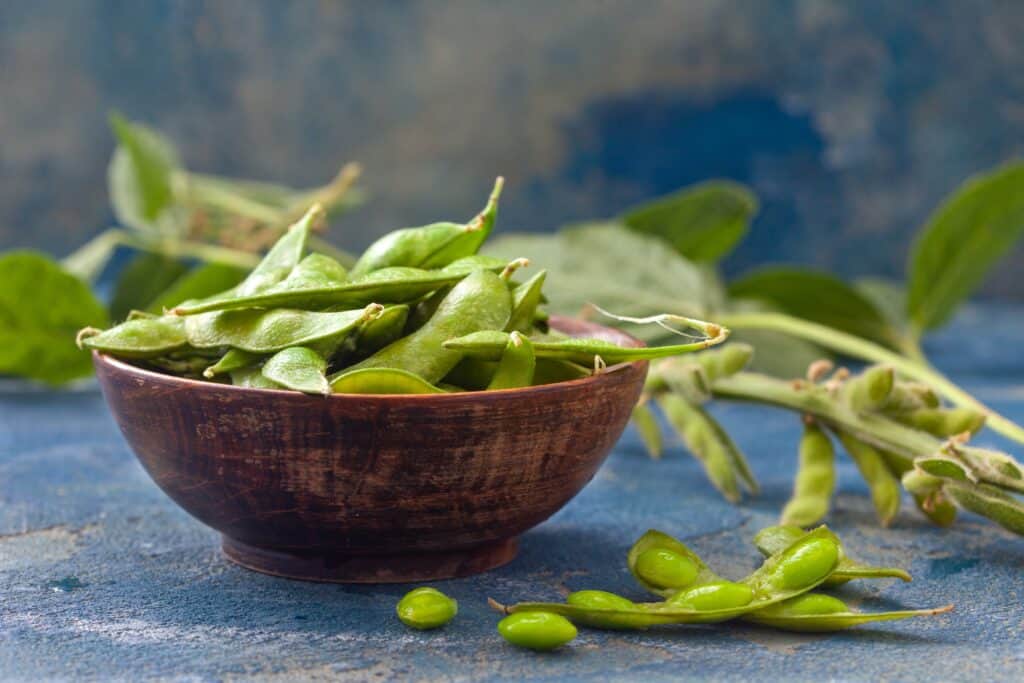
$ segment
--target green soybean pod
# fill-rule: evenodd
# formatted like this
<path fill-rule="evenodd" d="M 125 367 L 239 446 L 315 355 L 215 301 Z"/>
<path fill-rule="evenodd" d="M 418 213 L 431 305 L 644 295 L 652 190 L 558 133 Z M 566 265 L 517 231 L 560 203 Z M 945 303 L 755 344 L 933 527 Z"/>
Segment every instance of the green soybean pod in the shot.
<path fill-rule="evenodd" d="M 693 360 L 701 366 L 708 382 L 712 383 L 718 379 L 731 376 L 741 371 L 749 364 L 754 352 L 754 348 L 748 344 L 733 342 L 717 348 L 699 353 L 693 356 Z"/>
<path fill-rule="evenodd" d="M 783 508 L 780 523 L 786 525 L 809 526 L 815 524 L 825 517 L 828 511 L 835 488 L 835 455 L 831 440 L 815 421 L 804 418 L 804 430 L 799 449 L 799 464 L 794 482 L 793 495 Z"/>
<path fill-rule="evenodd" d="M 538 651 L 550 651 L 566 644 L 577 636 L 577 629 L 568 619 L 557 614 L 541 611 L 521 611 L 507 616 L 498 623 L 498 631 L 505 640 L 517 646 Z"/>
<path fill-rule="evenodd" d="M 458 614 L 458 602 L 433 587 L 420 587 L 409 592 L 397 603 L 396 610 L 399 619 L 407 626 L 420 630 L 436 629 L 447 624 Z"/>
<path fill-rule="evenodd" d="M 283 234 L 257 265 L 241 283 L 227 292 L 214 298 L 245 297 L 265 290 L 283 281 L 302 260 L 312 227 L 324 217 L 325 213 L 320 204 L 314 204 L 303 216 Z"/>
<path fill-rule="evenodd" d="M 529 339 L 517 331 L 513 331 L 510 335 L 508 347 L 503 355 L 487 388 L 489 390 L 493 390 L 525 387 L 532 385 L 536 362 L 532 344 Z"/>
<path fill-rule="evenodd" d="M 540 385 L 580 379 L 591 376 L 591 369 L 572 362 L 559 360 L 538 358 L 536 362 L 534 377 L 534 385 Z"/>
<path fill-rule="evenodd" d="M 282 282 L 282 286 L 295 287 L 305 287 L 334 286 L 343 284 L 347 279 L 347 272 L 343 266 L 331 257 L 317 253 L 313 253 L 304 257 L 291 271 Z"/>
<path fill-rule="evenodd" d="M 290 347 L 278 352 L 269 358 L 262 367 L 261 372 L 264 377 L 284 388 L 304 393 L 326 395 L 332 392 L 325 375 L 328 362 L 318 352 L 306 347 Z"/>
<path fill-rule="evenodd" d="M 887 465 L 879 451 L 872 446 L 844 432 L 839 432 L 838 436 L 847 452 L 854 461 L 869 488 L 876 514 L 882 526 L 888 526 L 899 511 L 901 497 L 899 483 Z"/>
<path fill-rule="evenodd" d="M 567 604 L 598 609 L 632 609 L 637 606 L 634 602 L 626 598 L 610 592 L 599 590 L 581 590 L 570 593 L 566 600 Z"/>
<path fill-rule="evenodd" d="M 651 592 L 666 598 L 674 596 L 681 590 L 696 584 L 703 584 L 724 580 L 708 568 L 698 555 L 677 539 L 660 531 L 652 529 L 644 533 L 631 547 L 627 555 L 627 565 L 631 573 L 643 587 Z"/>
<path fill-rule="evenodd" d="M 822 585 L 829 586 L 836 586 L 844 584 L 853 579 L 870 578 L 898 578 L 904 581 L 911 581 L 911 575 L 901 568 L 875 566 L 864 563 L 849 556 L 844 549 L 842 556 L 836 569 Z M 768 556 L 781 552 L 787 547 L 801 538 L 805 532 L 799 527 L 791 525 L 765 527 L 754 536 L 754 544 L 763 555 Z"/>
<path fill-rule="evenodd" d="M 443 222 L 420 227 L 399 229 L 383 236 L 366 249 L 352 269 L 352 278 L 360 277 L 370 272 L 392 266 L 409 266 L 423 268 L 436 268 L 443 267 L 459 258 L 475 254 L 492 231 L 497 213 L 497 207 L 503 184 L 503 178 L 498 177 L 486 206 L 476 217 L 466 224 Z"/>
<path fill-rule="evenodd" d="M 650 457 L 657 459 L 662 456 L 663 445 L 661 429 L 653 412 L 647 403 L 639 403 L 632 409 L 631 420 L 637 431 L 646 450 Z"/>
<path fill-rule="evenodd" d="M 541 270 L 528 280 L 515 288 L 512 294 L 512 312 L 509 322 L 504 329 L 509 332 L 516 331 L 528 333 L 533 329 L 536 312 L 543 296 L 542 290 L 546 277 L 546 270 Z"/>
<path fill-rule="evenodd" d="M 824 582 L 823 586 L 840 586 L 855 579 L 898 579 L 902 581 L 910 581 L 910 574 L 898 567 L 884 567 L 867 564 L 853 558 L 845 550 L 837 568 Z M 767 526 L 759 531 L 754 538 L 754 544 L 762 555 L 769 556 L 782 551 L 799 540 L 804 534 L 804 529 L 790 524 L 774 526 Z"/>
<path fill-rule="evenodd" d="M 940 438 L 954 436 L 965 433 L 975 434 L 985 425 L 986 417 L 984 413 L 967 407 L 956 407 L 954 408 L 923 408 L 903 413 L 893 414 L 892 418 L 906 425 L 929 433 Z"/>
<path fill-rule="evenodd" d="M 861 624 L 902 619 L 946 613 L 952 609 L 952 605 L 932 609 L 891 611 L 878 613 L 858 613 L 850 611 L 845 603 L 834 597 L 813 593 L 807 593 L 743 616 L 744 621 L 770 626 L 782 630 L 800 632 L 832 632 L 846 629 Z"/>
<path fill-rule="evenodd" d="M 445 340 L 482 329 L 502 330 L 507 323 L 511 310 L 511 295 L 504 280 L 494 273 L 484 270 L 477 270 L 465 277 L 451 290 L 427 324 L 411 334 L 396 341 L 355 365 L 350 370 L 381 367 L 402 369 L 414 373 L 432 384 L 441 381 L 463 357 L 461 351 L 447 348 L 442 344 Z"/>
<path fill-rule="evenodd" d="M 468 358 L 461 359 L 444 378 L 443 382 L 454 384 L 472 390 L 482 390 L 487 388 L 494 376 L 498 363 L 494 361 L 484 361 Z"/>
<path fill-rule="evenodd" d="M 331 393 L 341 394 L 435 394 L 446 393 L 445 390 L 429 382 L 414 373 L 398 368 L 377 367 L 341 371 L 332 376 L 330 383 Z"/>
<path fill-rule="evenodd" d="M 754 599 L 754 591 L 752 587 L 746 584 L 727 581 L 718 581 L 697 586 L 681 591 L 667 601 L 672 605 L 687 608 L 698 611 L 709 611 L 742 607 L 748 605 Z"/>
<path fill-rule="evenodd" d="M 292 346 L 307 346 L 318 343 L 338 343 L 364 323 L 380 315 L 384 307 L 371 303 L 363 309 L 333 312 L 319 312 L 285 309 L 251 309 L 223 311 L 186 317 L 183 321 L 188 344 L 197 348 L 212 348 L 231 347 L 257 354 L 271 354 Z"/>
<path fill-rule="evenodd" d="M 1024 535 L 1024 505 L 1018 499 L 996 487 L 982 483 L 970 485 L 955 481 L 947 481 L 943 487 L 944 493 L 961 508 L 988 518 L 1007 529 L 1019 535 Z"/>
<path fill-rule="evenodd" d="M 226 374 L 236 370 L 256 365 L 262 361 L 264 355 L 232 348 L 225 352 L 223 356 L 214 363 L 203 370 L 203 376 L 210 379 L 220 374 Z"/>
<path fill-rule="evenodd" d="M 807 589 L 815 587 L 826 580 L 837 569 L 841 556 L 841 546 L 834 534 L 820 535 L 806 534 L 780 553 L 770 556 L 763 567 L 763 579 L 766 584 L 780 591 Z"/>
<path fill-rule="evenodd" d="M 402 304 L 385 306 L 378 317 L 364 322 L 353 339 L 353 351 L 358 358 L 363 358 L 368 356 L 400 338 L 405 327 L 410 310 L 408 305 Z"/>
<path fill-rule="evenodd" d="M 854 376 L 844 382 L 841 392 L 842 396 L 850 407 L 857 412 L 877 410 L 885 404 L 893 390 L 895 375 L 892 366 L 876 365 L 868 368 L 858 375 Z"/>
<path fill-rule="evenodd" d="M 165 316 L 157 318 L 139 318 L 128 320 L 114 327 L 104 331 L 93 328 L 85 328 L 79 332 L 76 341 L 80 348 L 87 348 L 125 358 L 140 359 L 155 358 L 188 346 L 188 341 L 183 321 L 172 316 Z"/>
<path fill-rule="evenodd" d="M 889 396 L 879 409 L 879 411 L 891 416 L 924 408 L 940 408 L 940 399 L 933 389 L 919 383 L 902 381 L 896 381 Z"/>

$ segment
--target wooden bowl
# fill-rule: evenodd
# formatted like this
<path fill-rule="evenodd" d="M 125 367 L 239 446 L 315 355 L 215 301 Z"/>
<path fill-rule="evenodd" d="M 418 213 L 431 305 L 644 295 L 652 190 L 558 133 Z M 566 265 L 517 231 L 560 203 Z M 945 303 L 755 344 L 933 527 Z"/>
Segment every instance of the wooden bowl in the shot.
<path fill-rule="evenodd" d="M 585 379 L 513 390 L 437 395 L 353 395 L 311 396 L 295 392 L 244 388 L 179 378 L 143 369 L 95 352 L 94 364 L 105 397 L 120 428 L 145 469 L 161 489 L 193 516 L 222 533 L 224 554 L 238 564 L 265 573 L 307 580 L 369 583 L 421 581 L 474 574 L 508 563 L 516 554 L 516 537 L 556 513 L 590 481 L 623 431 L 642 388 L 647 362 L 624 363 Z M 622 345 L 640 346 L 638 341 L 616 330 L 577 320 L 552 317 L 552 326 L 571 335 L 603 338 Z"/>

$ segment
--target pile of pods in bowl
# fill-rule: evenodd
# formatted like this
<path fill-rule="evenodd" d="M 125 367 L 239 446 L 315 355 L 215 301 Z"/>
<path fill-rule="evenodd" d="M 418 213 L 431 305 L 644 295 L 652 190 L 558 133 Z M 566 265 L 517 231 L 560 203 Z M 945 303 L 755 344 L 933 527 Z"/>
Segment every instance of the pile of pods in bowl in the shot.
<path fill-rule="evenodd" d="M 494 227 L 502 181 L 499 177 L 485 209 L 467 223 L 445 222 L 393 231 L 376 240 L 348 269 L 327 254 L 306 251 L 310 231 L 324 214 L 316 205 L 285 233 L 240 284 L 216 295 L 182 302 L 160 315 L 133 311 L 125 321 L 108 330 L 84 329 L 78 335 L 79 345 L 167 373 L 252 388 L 292 390 L 312 394 L 417 394 L 516 388 L 582 378 L 610 364 L 670 356 L 695 351 L 725 341 L 728 331 L 712 323 L 667 314 L 630 322 L 672 323 L 700 334 L 698 342 L 650 348 L 626 348 L 604 340 L 572 338 L 549 327 L 543 308 L 544 270 L 520 282 L 513 277 L 527 259 L 508 262 L 477 253 Z"/>

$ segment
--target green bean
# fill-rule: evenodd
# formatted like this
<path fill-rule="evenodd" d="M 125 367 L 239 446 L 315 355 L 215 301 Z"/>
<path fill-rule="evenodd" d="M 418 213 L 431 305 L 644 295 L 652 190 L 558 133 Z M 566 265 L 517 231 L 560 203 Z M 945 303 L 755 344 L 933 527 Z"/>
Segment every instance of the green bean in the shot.
<path fill-rule="evenodd" d="M 285 388 L 309 394 L 328 394 L 332 391 L 325 376 L 327 361 L 318 352 L 306 347 L 297 346 L 284 349 L 271 356 L 262 367 L 261 372 L 265 378 Z"/>
<path fill-rule="evenodd" d="M 536 361 L 531 342 L 524 335 L 514 330 L 509 336 L 509 343 L 487 388 L 491 390 L 525 387 L 532 384 Z"/>
<path fill-rule="evenodd" d="M 433 394 L 446 393 L 443 389 L 430 383 L 418 375 L 401 369 L 380 367 L 340 371 L 331 377 L 330 384 L 331 392 L 339 394 Z"/>
<path fill-rule="evenodd" d="M 506 641 L 518 646 L 539 651 L 551 651 L 573 640 L 578 635 L 574 625 L 562 616 L 553 613 L 541 611 L 522 611 L 507 616 L 498 623 L 498 631 Z"/>
<path fill-rule="evenodd" d="M 984 426 L 986 419 L 985 414 L 971 408 L 957 407 L 955 408 L 922 408 L 908 412 L 891 414 L 893 419 L 906 425 L 929 433 L 940 438 L 954 436 L 966 433 L 975 434 Z"/>
<path fill-rule="evenodd" d="M 831 440 L 813 419 L 804 419 L 804 431 L 799 450 L 799 465 L 794 482 L 793 495 L 783 508 L 780 523 L 786 525 L 809 526 L 818 522 L 827 515 L 835 487 L 835 455 Z"/>
<path fill-rule="evenodd" d="M 433 291 L 415 303 L 406 322 L 405 331 L 406 334 L 413 332 L 423 326 L 437 310 L 437 308 L 450 291 L 454 285 L 446 285 Z"/>
<path fill-rule="evenodd" d="M 844 552 L 835 570 L 824 582 L 823 586 L 835 586 L 844 584 L 853 579 L 866 578 L 898 578 L 904 581 L 910 581 L 911 577 L 905 570 L 898 568 L 872 566 L 851 558 Z M 755 545 L 762 554 L 769 556 L 780 552 L 801 537 L 805 532 L 797 526 L 789 525 L 779 525 L 762 529 L 754 538 Z"/>
<path fill-rule="evenodd" d="M 396 610 L 399 619 L 407 626 L 420 630 L 436 629 L 447 624 L 458 614 L 458 602 L 433 587 L 420 587 L 409 592 L 397 603 Z"/>
<path fill-rule="evenodd" d="M 555 358 L 587 365 L 592 364 L 595 356 L 600 356 L 607 364 L 669 357 L 708 348 L 725 340 L 728 333 L 716 325 L 692 321 L 707 328 L 709 337 L 699 342 L 657 347 L 623 347 L 604 340 L 596 339 L 572 338 L 554 341 L 534 341 L 534 347 L 538 358 Z M 508 341 L 508 333 L 492 330 L 483 330 L 458 337 L 454 337 L 445 342 L 446 348 L 459 350 L 467 356 L 487 360 L 498 360 Z"/>
<path fill-rule="evenodd" d="M 758 485 L 744 457 L 730 437 L 721 427 L 702 407 L 692 404 L 677 394 L 664 394 L 655 398 L 669 422 L 678 433 L 692 454 L 701 462 L 710 481 L 729 501 L 738 501 L 741 497 L 740 482 L 751 492 L 758 491 Z"/>
<path fill-rule="evenodd" d="M 707 611 L 736 608 L 746 606 L 754 599 L 754 590 L 747 584 L 724 581 L 717 581 L 700 585 L 681 591 L 667 601 L 668 604 L 697 611 Z"/>
<path fill-rule="evenodd" d="M 80 348 L 87 348 L 125 358 L 140 359 L 155 358 L 188 346 L 184 322 L 171 316 L 156 318 L 141 318 L 131 319 L 104 331 L 93 328 L 86 328 L 79 332 L 76 341 Z"/>
<path fill-rule="evenodd" d="M 535 315 L 542 298 L 542 288 L 546 278 L 546 270 L 541 270 L 526 282 L 517 286 L 514 290 L 512 296 L 512 313 L 505 330 L 509 332 L 517 331 L 527 334 L 533 329 Z"/>
<path fill-rule="evenodd" d="M 339 341 L 354 331 L 363 323 L 380 315 L 384 308 L 376 304 L 371 304 L 363 309 L 334 312 L 317 312 L 283 309 L 262 310 L 258 309 L 236 310 L 193 316 L 183 319 L 185 331 L 189 344 L 198 348 L 231 347 L 259 354 L 270 354 L 292 346 L 306 346 L 319 342 Z"/>
<path fill-rule="evenodd" d="M 647 403 L 639 403 L 632 409 L 631 420 L 636 429 L 647 452 L 653 459 L 661 458 L 663 446 L 661 429 L 653 412 Z"/>
<path fill-rule="evenodd" d="M 834 597 L 813 593 L 807 593 L 791 599 L 745 615 L 744 620 L 788 631 L 805 632 L 832 632 L 867 623 L 897 620 L 921 616 L 928 616 L 950 612 L 952 605 L 933 609 L 892 611 L 877 613 L 858 613 L 850 611 L 846 604 Z"/>
<path fill-rule="evenodd" d="M 566 600 L 567 604 L 583 607 L 602 609 L 632 609 L 636 607 L 636 603 L 616 594 L 600 590 L 583 590 L 570 593 Z"/>
<path fill-rule="evenodd" d="M 634 578 L 648 591 L 666 598 L 674 596 L 681 590 L 695 584 L 703 584 L 723 580 L 719 576 L 710 570 L 697 554 L 672 536 L 653 529 L 643 534 L 632 546 L 627 555 L 627 565 Z M 648 558 L 643 567 L 640 562 L 641 557 Z M 652 557 L 650 553 L 660 553 Z"/>
<path fill-rule="evenodd" d="M 324 218 L 324 210 L 319 204 L 315 204 L 275 243 L 260 262 L 239 285 L 213 299 L 223 296 L 236 297 L 246 297 L 266 290 L 284 280 L 301 261 L 312 226 Z"/>
<path fill-rule="evenodd" d="M 343 284 L 347 279 L 347 272 L 342 265 L 329 256 L 317 253 L 313 253 L 304 257 L 291 271 L 281 283 L 281 287 L 294 288 L 330 287 Z"/>
<path fill-rule="evenodd" d="M 477 269 L 500 270 L 509 267 L 505 262 L 490 258 L 474 256 L 457 261 L 442 269 L 426 270 L 409 267 L 391 267 L 375 271 L 361 278 L 334 285 L 292 286 L 286 282 L 247 296 L 230 295 L 184 304 L 173 309 L 173 314 L 189 316 L 207 312 L 240 309 L 281 307 L 303 309 L 314 309 L 363 306 L 369 303 L 407 303 L 423 296 L 442 286 L 456 283 Z"/>
<path fill-rule="evenodd" d="M 352 277 L 360 277 L 374 271 L 393 266 L 408 266 L 422 268 L 441 268 L 462 257 L 475 254 L 491 232 L 496 218 L 498 201 L 503 185 L 503 179 L 499 177 L 495 183 L 487 204 L 483 211 L 467 224 L 459 224 L 444 222 L 421 227 L 400 229 L 386 234 L 371 245 L 358 260 L 352 270 Z"/>
<path fill-rule="evenodd" d="M 411 372 L 431 383 L 441 381 L 464 356 L 460 351 L 443 347 L 444 340 L 479 330 L 503 329 L 511 313 L 511 296 L 505 282 L 498 276 L 486 270 L 477 270 L 460 281 L 446 297 L 428 323 L 415 332 L 392 343 L 368 358 L 352 366 L 351 370 L 377 367 L 398 368 Z"/>
<path fill-rule="evenodd" d="M 669 603 L 640 603 L 630 609 L 609 609 L 554 603 L 520 603 L 505 607 L 495 603 L 495 606 L 508 613 L 544 611 L 560 614 L 579 624 L 600 628 L 642 628 L 665 624 L 700 623 L 714 623 L 736 618 L 807 592 L 819 585 L 831 574 L 839 560 L 839 541 L 826 527 L 819 527 L 779 553 L 766 559 L 762 566 L 739 582 L 752 589 L 753 597 L 749 603 L 741 606 L 707 610 L 696 610 Z"/>
<path fill-rule="evenodd" d="M 877 409 L 884 405 L 891 395 L 894 384 L 894 370 L 891 366 L 876 365 L 868 368 L 860 374 L 845 381 L 842 387 L 842 396 L 850 407 L 856 412 L 860 412 Z"/>
<path fill-rule="evenodd" d="M 216 375 L 228 373 L 232 371 L 255 365 L 265 358 L 263 354 L 252 353 L 238 349 L 231 348 L 215 363 L 206 368 L 203 372 L 203 376 L 209 379 L 215 377 Z"/>
<path fill-rule="evenodd" d="M 872 446 L 845 432 L 839 432 L 838 436 L 847 452 L 854 461 L 869 488 L 876 514 L 882 526 L 888 526 L 899 511 L 901 494 L 898 481 L 888 467 L 879 451 Z"/>

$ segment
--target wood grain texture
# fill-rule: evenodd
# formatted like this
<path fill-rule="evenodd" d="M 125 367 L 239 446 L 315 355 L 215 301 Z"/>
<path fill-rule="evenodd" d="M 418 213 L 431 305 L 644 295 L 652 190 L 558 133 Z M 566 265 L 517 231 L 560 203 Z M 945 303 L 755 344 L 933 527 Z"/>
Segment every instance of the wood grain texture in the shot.
<path fill-rule="evenodd" d="M 507 391 L 416 396 L 312 396 L 291 392 L 249 389 L 184 379 L 144 370 L 100 354 L 93 355 L 102 390 L 121 430 L 147 472 L 166 493 L 192 515 L 225 535 L 228 555 L 253 569 L 301 578 L 354 581 L 407 581 L 475 573 L 510 560 L 514 553 L 508 541 L 553 515 L 590 481 L 622 433 L 648 370 L 645 362 L 622 364 L 587 379 Z M 587 322 L 555 318 L 552 326 L 577 336 L 599 337 L 630 345 L 640 344 L 622 333 Z"/>

